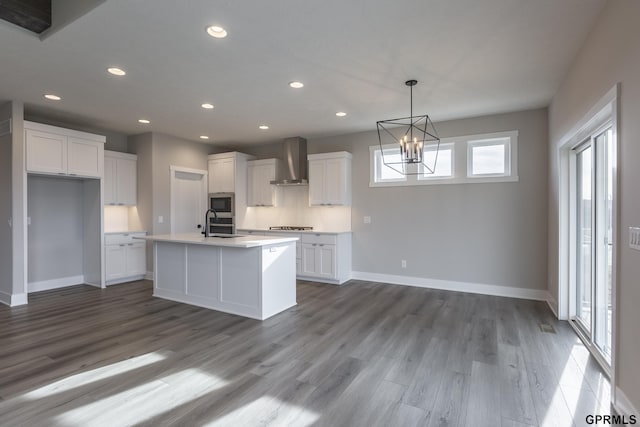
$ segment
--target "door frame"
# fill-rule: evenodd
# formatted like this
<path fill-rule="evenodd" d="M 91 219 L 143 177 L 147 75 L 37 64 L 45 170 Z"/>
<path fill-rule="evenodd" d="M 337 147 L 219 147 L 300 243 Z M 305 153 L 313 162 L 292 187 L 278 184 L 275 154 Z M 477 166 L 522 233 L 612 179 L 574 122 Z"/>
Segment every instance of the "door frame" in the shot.
<path fill-rule="evenodd" d="M 570 173 L 575 169 L 575 158 L 573 150 L 606 124 L 611 123 L 613 143 L 613 155 L 617 160 L 619 150 L 619 113 L 620 83 L 616 83 L 578 122 L 575 127 L 561 138 L 558 150 L 559 167 L 558 228 L 558 319 L 569 320 L 573 314 L 571 310 L 571 301 L 574 296 L 571 285 L 576 282 L 572 266 L 576 264 L 572 248 L 575 234 L 572 225 L 572 217 L 575 213 L 575 206 L 571 202 L 576 189 Z M 612 234 L 615 241 L 612 250 L 612 310 L 611 364 L 609 368 L 596 354 L 592 353 L 597 361 L 610 376 L 611 395 L 615 405 L 616 395 L 617 321 L 618 303 L 617 299 L 618 285 L 617 277 L 618 271 L 618 248 L 621 243 L 619 224 L 619 207 L 617 161 L 613 173 L 612 191 L 614 202 L 612 208 Z M 584 341 L 579 329 L 574 327 L 580 338 Z M 584 342 L 588 349 L 590 344 Z"/>
<path fill-rule="evenodd" d="M 174 222 L 175 215 L 174 196 L 176 189 L 176 173 L 188 173 L 201 176 L 202 188 L 202 200 L 205 207 L 207 206 L 208 188 L 208 170 L 202 170 L 172 165 L 170 167 L 170 231 L 173 235 L 175 228 L 175 220 Z"/>

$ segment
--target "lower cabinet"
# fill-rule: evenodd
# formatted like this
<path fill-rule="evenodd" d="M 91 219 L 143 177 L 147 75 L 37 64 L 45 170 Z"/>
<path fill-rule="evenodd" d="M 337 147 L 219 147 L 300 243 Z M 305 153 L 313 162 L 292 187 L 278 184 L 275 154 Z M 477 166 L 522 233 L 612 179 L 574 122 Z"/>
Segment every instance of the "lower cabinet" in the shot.
<path fill-rule="evenodd" d="M 298 278 L 335 284 L 342 284 L 351 278 L 351 233 L 332 234 L 306 233 L 301 236 L 300 244 L 301 250 L 300 271 L 298 271 Z"/>
<path fill-rule="evenodd" d="M 273 231 L 237 229 L 238 234 L 295 237 L 300 238 L 296 243 L 296 273 L 298 279 L 335 284 L 342 284 L 351 279 L 352 259 L 352 246 L 351 233 L 326 233 Z"/>
<path fill-rule="evenodd" d="M 109 285 L 143 279 L 146 274 L 146 242 L 133 238 L 146 235 L 146 233 L 123 233 L 119 234 L 110 234 L 105 237 L 105 260 L 106 284 Z"/>
<path fill-rule="evenodd" d="M 332 279 L 336 279 L 336 249 L 335 245 L 324 244 L 320 243 L 302 243 L 302 266 L 300 274 L 307 276 L 322 277 Z"/>

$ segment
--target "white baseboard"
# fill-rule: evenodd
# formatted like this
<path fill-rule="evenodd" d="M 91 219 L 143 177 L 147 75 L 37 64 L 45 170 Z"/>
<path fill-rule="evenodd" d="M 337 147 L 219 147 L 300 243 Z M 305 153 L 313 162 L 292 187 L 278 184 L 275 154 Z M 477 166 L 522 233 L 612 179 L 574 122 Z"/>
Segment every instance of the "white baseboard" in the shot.
<path fill-rule="evenodd" d="M 29 283 L 27 287 L 29 293 L 55 289 L 71 286 L 77 285 L 86 283 L 85 282 L 83 274 L 78 276 L 67 277 L 61 278 Z"/>
<path fill-rule="evenodd" d="M 495 285 L 482 284 L 466 282 L 451 281 L 409 276 L 392 275 L 375 273 L 352 271 L 352 279 L 393 284 L 462 292 L 524 299 L 546 301 L 549 293 L 545 290 L 541 290 L 525 288 L 518 288 Z"/>
<path fill-rule="evenodd" d="M 549 307 L 557 319 L 559 319 L 557 308 L 558 306 L 557 300 L 553 297 L 551 293 L 547 291 L 547 296 L 546 301 Z M 561 320 L 567 320 L 565 319 L 560 319 Z"/>
<path fill-rule="evenodd" d="M 625 394 L 620 388 L 616 387 L 615 390 L 615 395 L 613 401 L 613 405 L 616 411 L 621 415 L 628 417 L 631 415 L 638 417 L 639 412 L 630 401 Z"/>
<path fill-rule="evenodd" d="M 146 280 L 150 280 L 153 281 L 154 279 L 154 275 L 153 271 L 147 271 L 145 277 Z"/>
<path fill-rule="evenodd" d="M 11 294 L 1 291 L 0 292 L 0 302 L 8 306 L 12 307 L 22 305 L 26 305 L 28 302 L 28 295 L 25 293 L 15 294 Z"/>

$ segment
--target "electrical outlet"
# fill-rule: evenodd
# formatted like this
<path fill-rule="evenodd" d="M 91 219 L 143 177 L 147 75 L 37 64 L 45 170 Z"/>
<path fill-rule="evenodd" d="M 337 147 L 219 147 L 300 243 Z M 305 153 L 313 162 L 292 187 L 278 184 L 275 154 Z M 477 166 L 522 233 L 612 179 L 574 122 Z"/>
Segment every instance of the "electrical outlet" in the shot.
<path fill-rule="evenodd" d="M 30 226 L 31 224 L 31 217 L 27 217 L 27 225 Z"/>
<path fill-rule="evenodd" d="M 163 222 L 164 224 L 164 218 L 163 216 L 159 216 L 158 219 L 158 223 L 162 224 Z"/>
<path fill-rule="evenodd" d="M 629 247 L 636 250 L 640 250 L 640 227 L 629 227 Z"/>
<path fill-rule="evenodd" d="M 407 266 L 407 262 L 406 260 L 402 260 L 401 263 L 402 268 L 406 268 Z"/>
<path fill-rule="evenodd" d="M 365 224 L 370 224 L 371 222 L 371 217 L 369 216 L 364 216 L 363 220 Z"/>

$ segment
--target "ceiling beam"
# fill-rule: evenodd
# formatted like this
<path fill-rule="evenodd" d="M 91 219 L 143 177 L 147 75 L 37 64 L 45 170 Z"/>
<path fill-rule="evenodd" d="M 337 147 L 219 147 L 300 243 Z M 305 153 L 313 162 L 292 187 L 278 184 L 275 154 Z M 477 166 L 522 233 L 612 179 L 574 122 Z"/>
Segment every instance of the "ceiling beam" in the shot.
<path fill-rule="evenodd" d="M 40 34 L 51 26 L 52 20 L 52 15 L 51 0 L 0 0 L 0 18 L 38 34 Z"/>

